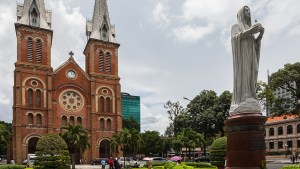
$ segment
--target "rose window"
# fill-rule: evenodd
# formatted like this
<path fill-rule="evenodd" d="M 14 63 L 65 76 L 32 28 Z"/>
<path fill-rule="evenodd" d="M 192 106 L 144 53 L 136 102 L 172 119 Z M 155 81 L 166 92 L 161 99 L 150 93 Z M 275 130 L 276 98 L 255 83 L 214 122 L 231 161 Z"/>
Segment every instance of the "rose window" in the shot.
<path fill-rule="evenodd" d="M 60 104 L 65 110 L 70 111 L 79 111 L 83 106 L 83 100 L 81 95 L 74 91 L 66 91 L 62 93 L 60 99 Z"/>

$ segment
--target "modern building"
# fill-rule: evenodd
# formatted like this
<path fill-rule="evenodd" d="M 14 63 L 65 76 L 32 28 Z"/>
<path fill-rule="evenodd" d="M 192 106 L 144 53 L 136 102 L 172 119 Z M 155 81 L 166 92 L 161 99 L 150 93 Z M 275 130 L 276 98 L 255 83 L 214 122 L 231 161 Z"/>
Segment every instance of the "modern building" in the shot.
<path fill-rule="evenodd" d="M 138 124 L 139 126 L 139 132 L 140 130 L 140 97 L 138 96 L 134 96 L 127 93 L 123 93 L 121 94 L 122 100 L 122 118 L 125 119 L 133 118 Z"/>
<path fill-rule="evenodd" d="M 61 128 L 69 123 L 76 125 L 81 125 L 88 131 L 90 138 L 90 147 L 82 157 L 89 161 L 98 157 L 108 157 L 111 155 L 110 146 L 110 138 L 122 129 L 121 91 L 120 82 L 120 78 L 118 74 L 118 51 L 119 45 L 115 38 L 115 28 L 110 22 L 109 14 L 106 0 L 95 0 L 95 3 L 92 20 L 87 21 L 86 26 L 87 43 L 82 57 L 85 57 L 85 71 L 78 65 L 73 57 L 74 53 L 70 52 L 70 58 L 60 65 L 52 65 L 57 68 L 54 71 L 51 64 L 51 49 L 54 30 L 51 29 L 51 21 L 52 23 L 51 11 L 46 10 L 44 4 L 44 0 L 24 0 L 24 4 L 17 4 L 17 20 L 15 26 L 17 41 L 17 56 L 14 73 L 13 100 L 13 131 L 12 152 L 13 158 L 17 163 L 21 163 L 26 158 L 28 153 L 34 153 L 37 142 L 42 135 L 48 133 L 59 133 Z M 55 37 L 64 40 L 63 37 Z"/>
<path fill-rule="evenodd" d="M 271 154 L 275 152 L 278 153 L 284 154 L 288 151 L 295 152 L 300 150 L 300 119 L 295 117 L 296 116 L 281 116 L 279 117 L 269 117 L 266 123 L 265 130 L 266 128 L 266 135 L 265 139 L 266 145 L 266 151 Z"/>

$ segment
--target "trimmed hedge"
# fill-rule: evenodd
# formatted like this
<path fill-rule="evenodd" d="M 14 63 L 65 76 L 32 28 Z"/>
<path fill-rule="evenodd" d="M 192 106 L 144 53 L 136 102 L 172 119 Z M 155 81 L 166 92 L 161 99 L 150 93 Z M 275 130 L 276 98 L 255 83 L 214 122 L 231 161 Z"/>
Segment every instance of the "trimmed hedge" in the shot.
<path fill-rule="evenodd" d="M 0 169 L 23 169 L 26 167 L 23 165 L 0 165 Z"/>
<path fill-rule="evenodd" d="M 296 165 L 287 165 L 281 168 L 282 169 L 299 169 L 300 168 L 300 164 Z"/>
<path fill-rule="evenodd" d="M 222 137 L 217 139 L 212 143 L 210 151 L 210 157 L 211 163 L 213 166 L 224 167 L 225 163 L 225 160 L 227 148 L 227 137 Z"/>
<path fill-rule="evenodd" d="M 34 165 L 34 169 L 70 169 L 70 158 L 68 148 L 64 140 L 57 134 L 44 134 L 39 140 L 36 147 L 37 149 L 36 153 L 37 157 L 35 159 Z"/>

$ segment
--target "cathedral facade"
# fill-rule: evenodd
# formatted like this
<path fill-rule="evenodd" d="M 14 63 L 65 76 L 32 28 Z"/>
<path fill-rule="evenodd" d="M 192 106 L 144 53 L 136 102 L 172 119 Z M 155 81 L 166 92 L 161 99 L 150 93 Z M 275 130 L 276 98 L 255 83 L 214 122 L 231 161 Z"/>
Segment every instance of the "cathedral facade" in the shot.
<path fill-rule="evenodd" d="M 120 77 L 118 75 L 118 49 L 120 45 L 116 42 L 114 26 L 110 22 L 109 14 L 106 0 L 95 0 L 93 19 L 86 22 L 86 33 L 88 40 L 85 48 L 83 52 L 85 56 L 85 71 L 80 67 L 73 58 L 74 53 L 70 52 L 70 58 L 59 66 L 55 64 L 56 70 L 51 67 L 51 53 L 52 39 L 55 34 L 51 27 L 51 11 L 45 10 L 44 0 L 24 0 L 24 4 L 17 4 L 17 21 L 15 25 L 17 40 L 17 60 L 15 64 L 14 76 L 13 99 L 13 124 L 12 157 L 18 164 L 27 158 L 27 154 L 34 153 L 37 142 L 42 135 L 48 133 L 60 133 L 62 128 L 68 124 L 81 125 L 89 132 L 90 147 L 86 151 L 82 157 L 88 161 L 100 157 L 108 157 L 112 155 L 110 148 L 110 138 L 122 130 L 121 95 Z"/>

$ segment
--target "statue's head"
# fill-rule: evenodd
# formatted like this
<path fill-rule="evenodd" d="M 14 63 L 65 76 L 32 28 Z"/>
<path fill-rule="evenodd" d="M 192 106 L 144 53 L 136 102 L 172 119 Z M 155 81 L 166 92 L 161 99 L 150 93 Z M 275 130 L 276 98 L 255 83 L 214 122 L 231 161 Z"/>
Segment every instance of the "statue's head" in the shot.
<path fill-rule="evenodd" d="M 237 15 L 237 17 L 239 24 L 248 25 L 250 28 L 251 26 L 251 17 L 250 8 L 248 6 L 244 6 L 244 7 L 240 9 Z"/>

